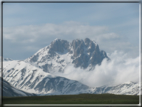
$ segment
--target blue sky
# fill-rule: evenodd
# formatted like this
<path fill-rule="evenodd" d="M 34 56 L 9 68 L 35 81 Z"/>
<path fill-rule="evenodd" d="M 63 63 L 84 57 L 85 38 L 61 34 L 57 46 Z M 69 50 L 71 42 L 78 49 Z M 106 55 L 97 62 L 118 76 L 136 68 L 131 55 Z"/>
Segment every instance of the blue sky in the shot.
<path fill-rule="evenodd" d="M 125 52 L 131 57 L 137 57 L 139 54 L 138 50 L 139 50 L 139 3 L 4 3 L 3 8 L 3 17 L 4 35 L 3 33 L 4 38 L 3 40 L 4 56 L 9 58 L 23 60 L 29 57 L 42 48 L 50 44 L 55 38 L 59 38 L 71 41 L 71 40 L 76 39 L 84 39 L 88 37 L 93 40 L 94 40 L 99 44 L 100 48 L 104 50 L 108 53 L 112 53 L 116 50 Z"/>

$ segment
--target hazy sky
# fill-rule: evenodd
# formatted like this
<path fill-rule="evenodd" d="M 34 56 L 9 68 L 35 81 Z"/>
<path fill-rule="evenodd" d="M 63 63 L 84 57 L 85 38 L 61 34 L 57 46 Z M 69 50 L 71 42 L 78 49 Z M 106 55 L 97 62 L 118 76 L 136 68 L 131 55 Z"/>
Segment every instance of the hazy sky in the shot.
<path fill-rule="evenodd" d="M 137 57 L 139 54 L 139 3 L 4 3 L 3 8 L 3 20 L 4 32 L 3 36 L 4 36 L 3 42 L 4 42 L 3 46 L 4 50 L 4 57 L 9 58 L 23 60 L 29 57 L 42 48 L 50 44 L 53 39 L 59 38 L 71 41 L 74 39 L 84 39 L 87 37 L 95 41 L 99 44 L 100 48 L 104 50 L 108 53 L 112 53 L 116 50 L 118 51 L 122 51 L 132 57 Z"/>

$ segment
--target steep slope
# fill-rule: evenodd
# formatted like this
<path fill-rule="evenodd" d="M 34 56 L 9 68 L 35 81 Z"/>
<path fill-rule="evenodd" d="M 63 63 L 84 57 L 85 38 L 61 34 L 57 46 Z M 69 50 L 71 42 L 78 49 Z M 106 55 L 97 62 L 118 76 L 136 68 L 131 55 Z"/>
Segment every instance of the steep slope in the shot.
<path fill-rule="evenodd" d="M 14 61 L 4 61 L 4 65 L 3 78 L 15 87 L 24 91 L 28 92 L 32 92 L 38 94 L 50 94 L 54 93 L 59 94 L 65 94 L 74 93 L 81 90 L 86 89 L 89 87 L 83 84 L 78 82 L 79 81 L 70 80 L 66 78 L 62 77 L 57 77 L 46 72 L 45 72 L 41 69 L 23 61 L 16 61 L 12 60 Z"/>
<path fill-rule="evenodd" d="M 101 51 L 99 48 L 98 44 L 97 44 L 89 39 L 87 38 L 84 40 L 78 40 L 80 39 L 73 40 L 70 44 L 68 41 L 59 39 L 55 39 L 50 45 L 45 47 L 41 49 L 32 56 L 24 61 L 34 64 L 32 65 L 34 65 L 38 66 L 44 70 L 44 71 L 49 72 L 64 72 L 64 70 L 69 64 L 73 64 L 75 68 L 76 67 L 80 67 L 84 69 L 88 68 L 90 70 L 94 68 L 96 64 L 101 64 L 102 60 L 105 58 L 109 59 L 105 51 Z"/>
<path fill-rule="evenodd" d="M 35 94 L 25 92 L 18 89 L 12 86 L 6 81 L 0 77 L 0 86 L 1 86 L 1 82 L 4 82 L 3 83 L 3 91 L 2 89 L 3 93 L 3 96 L 9 97 L 13 97 L 17 96 L 15 97 L 20 96 L 35 96 Z M 1 91 L 1 87 L 0 88 Z M 1 80 L 2 80 L 3 81 L 1 81 Z"/>

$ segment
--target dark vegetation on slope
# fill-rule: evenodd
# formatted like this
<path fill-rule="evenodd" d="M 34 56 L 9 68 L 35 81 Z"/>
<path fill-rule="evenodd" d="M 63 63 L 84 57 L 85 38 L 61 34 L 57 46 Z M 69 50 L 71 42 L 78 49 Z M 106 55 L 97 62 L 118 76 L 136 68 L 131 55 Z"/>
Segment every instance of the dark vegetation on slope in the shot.
<path fill-rule="evenodd" d="M 37 96 L 21 97 L 4 97 L 3 100 L 3 104 L 138 104 L 139 102 L 139 96 L 129 95 L 122 95 L 106 94 L 81 94 L 77 95 L 60 95 L 44 96 Z"/>

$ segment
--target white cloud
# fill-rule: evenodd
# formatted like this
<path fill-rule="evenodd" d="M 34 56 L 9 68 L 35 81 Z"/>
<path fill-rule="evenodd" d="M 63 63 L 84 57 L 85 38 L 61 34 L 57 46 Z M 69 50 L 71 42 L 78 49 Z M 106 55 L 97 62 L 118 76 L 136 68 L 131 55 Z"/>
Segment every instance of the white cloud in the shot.
<path fill-rule="evenodd" d="M 114 85 L 130 81 L 138 82 L 139 78 L 139 57 L 133 58 L 128 58 L 127 54 L 120 52 L 115 51 L 111 54 L 110 55 L 111 61 L 107 62 L 107 61 L 105 58 L 100 66 L 96 66 L 94 70 L 92 71 L 82 70 L 84 69 L 79 68 L 75 68 L 72 66 L 71 65 L 69 66 L 65 69 L 65 73 L 58 73 L 55 75 L 63 76 L 67 78 L 77 80 L 83 83 L 92 87 L 96 86 L 109 85 Z"/>
<path fill-rule="evenodd" d="M 105 39 L 115 38 L 119 38 L 119 36 L 117 34 L 113 33 L 106 33 L 108 34 L 104 34 L 101 36 Z"/>
<path fill-rule="evenodd" d="M 91 26 L 86 24 L 82 24 L 77 22 L 64 22 L 66 23 L 58 24 L 52 24 L 48 23 L 44 25 L 34 26 L 36 25 L 21 26 L 9 28 L 4 28 L 4 39 L 8 39 L 13 41 L 14 42 L 20 41 L 25 43 L 26 42 L 34 42 L 38 41 L 39 38 L 48 39 L 52 37 L 53 38 L 61 38 L 68 39 L 68 36 L 72 36 L 69 38 L 73 39 L 78 38 L 83 38 L 87 37 L 94 38 L 98 38 L 98 34 L 99 35 L 99 39 L 101 38 L 105 39 L 118 38 L 118 34 L 117 36 L 116 34 L 111 32 L 107 34 L 108 28 L 104 26 Z"/>

